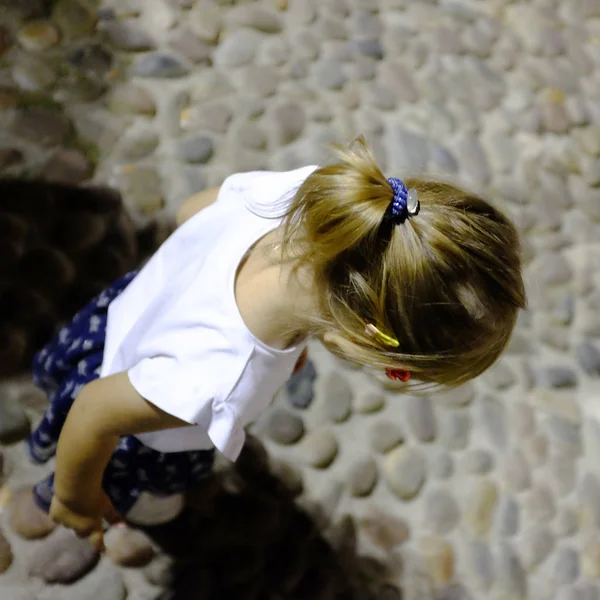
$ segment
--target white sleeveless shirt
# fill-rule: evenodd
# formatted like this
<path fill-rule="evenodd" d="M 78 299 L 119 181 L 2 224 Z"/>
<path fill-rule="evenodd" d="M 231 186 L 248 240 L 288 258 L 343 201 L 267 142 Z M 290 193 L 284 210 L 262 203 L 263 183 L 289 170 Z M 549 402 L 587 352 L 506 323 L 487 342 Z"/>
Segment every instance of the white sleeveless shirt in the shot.
<path fill-rule="evenodd" d="M 136 436 L 146 445 L 163 453 L 216 448 L 231 460 L 237 459 L 245 440 L 244 428 L 266 408 L 291 374 L 304 347 L 298 346 L 283 350 L 271 348 L 260 341 L 246 327 L 237 306 L 235 295 L 236 272 L 244 255 L 261 238 L 281 224 L 281 218 L 268 218 L 263 214 L 283 199 L 290 198 L 316 166 L 283 173 L 258 172 L 233 175 L 225 180 L 215 203 L 195 215 L 174 232 L 109 308 L 104 356 L 101 377 L 127 370 L 132 385 L 142 397 L 162 410 L 195 426 L 141 434 Z"/>

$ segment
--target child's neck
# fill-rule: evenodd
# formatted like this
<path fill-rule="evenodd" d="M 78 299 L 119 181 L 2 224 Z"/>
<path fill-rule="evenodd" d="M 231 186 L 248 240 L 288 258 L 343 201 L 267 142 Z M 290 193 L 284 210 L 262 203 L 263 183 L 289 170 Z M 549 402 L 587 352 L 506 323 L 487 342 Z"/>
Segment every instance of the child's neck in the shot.
<path fill-rule="evenodd" d="M 292 277 L 290 264 L 281 264 L 280 251 L 281 229 L 277 228 L 263 238 L 254 246 L 240 266 L 236 282 L 236 298 L 240 312 L 249 330 L 259 339 L 269 346 L 280 349 L 284 349 L 299 343 L 307 336 L 306 324 L 308 320 L 308 315 L 314 314 L 316 304 L 307 284 L 307 276 Z"/>

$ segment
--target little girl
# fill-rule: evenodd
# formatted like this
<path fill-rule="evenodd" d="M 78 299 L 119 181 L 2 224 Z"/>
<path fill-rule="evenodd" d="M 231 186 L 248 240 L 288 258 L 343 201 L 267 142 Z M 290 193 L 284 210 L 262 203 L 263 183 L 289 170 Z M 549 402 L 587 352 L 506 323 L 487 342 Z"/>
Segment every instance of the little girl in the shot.
<path fill-rule="evenodd" d="M 417 179 L 385 179 L 362 138 L 349 150 L 339 150 L 340 162 L 323 168 L 309 167 L 282 173 L 257 172 L 230 176 L 220 189 L 202 192 L 186 201 L 178 214 L 178 228 L 140 271 L 123 277 L 86 307 L 35 357 L 34 378 L 50 397 L 50 408 L 28 443 L 32 459 L 43 463 L 56 454 L 55 474 L 35 487 L 35 499 L 57 521 L 102 546 L 102 520 L 114 510 L 129 518 L 145 495 L 171 498 L 200 483 L 211 470 L 215 448 L 235 462 L 245 441 L 244 427 L 266 408 L 298 363 L 309 337 L 315 337 L 335 354 L 356 363 L 387 370 L 389 377 L 448 386 L 460 385 L 486 370 L 502 353 L 525 301 L 517 233 L 509 221 L 486 201 L 447 184 Z"/>

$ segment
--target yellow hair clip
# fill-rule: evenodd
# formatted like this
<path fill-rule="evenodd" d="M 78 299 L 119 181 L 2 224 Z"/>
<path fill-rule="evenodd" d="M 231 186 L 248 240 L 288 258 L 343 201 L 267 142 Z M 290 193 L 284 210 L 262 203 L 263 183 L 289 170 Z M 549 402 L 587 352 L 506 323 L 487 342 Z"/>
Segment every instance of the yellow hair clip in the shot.
<path fill-rule="evenodd" d="M 366 333 L 371 336 L 374 337 L 382 343 L 388 346 L 395 347 L 399 346 L 398 340 L 392 337 L 385 334 L 372 324 L 367 324 L 365 328 Z"/>

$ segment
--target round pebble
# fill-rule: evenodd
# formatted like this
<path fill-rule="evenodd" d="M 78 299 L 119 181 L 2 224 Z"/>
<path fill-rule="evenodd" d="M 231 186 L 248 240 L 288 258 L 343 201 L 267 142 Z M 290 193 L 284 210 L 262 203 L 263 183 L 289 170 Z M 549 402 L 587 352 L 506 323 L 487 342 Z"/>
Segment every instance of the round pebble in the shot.
<path fill-rule="evenodd" d="M 34 540 L 44 538 L 50 534 L 56 528 L 56 524 L 35 503 L 31 489 L 23 489 L 13 493 L 10 504 L 10 525 L 12 530 L 20 536 L 29 540 Z"/>
<path fill-rule="evenodd" d="M 326 420 L 336 423 L 340 423 L 345 421 L 349 418 L 351 410 L 353 393 L 347 379 L 336 373 L 332 373 L 325 382 L 323 397 L 324 401 L 322 407 Z"/>
<path fill-rule="evenodd" d="M 113 561 L 117 565 L 125 567 L 142 567 L 147 565 L 152 559 L 154 555 L 154 549 L 150 540 L 142 532 L 134 530 L 124 526 L 118 526 L 111 529 L 106 541 L 107 547 L 107 554 Z"/>
<path fill-rule="evenodd" d="M 555 530 L 558 537 L 567 538 L 572 536 L 578 531 L 579 527 L 578 518 L 576 514 L 572 509 L 563 507 L 559 509 L 558 513 L 555 520 Z"/>
<path fill-rule="evenodd" d="M 318 429 L 310 432 L 306 435 L 298 448 L 298 456 L 303 463 L 318 469 L 328 468 L 335 459 L 338 453 L 338 444 L 334 434 L 325 429 Z"/>
<path fill-rule="evenodd" d="M 525 500 L 525 507 L 530 521 L 539 524 L 547 523 L 553 519 L 556 513 L 556 507 L 554 498 L 549 487 L 541 484 L 535 484 L 529 492 Z"/>
<path fill-rule="evenodd" d="M 500 549 L 498 565 L 498 576 L 499 586 L 502 593 L 506 594 L 506 597 L 515 598 L 525 598 L 527 593 L 527 578 L 526 573 L 515 551 L 507 544 L 503 544 Z"/>
<path fill-rule="evenodd" d="M 528 465 L 522 453 L 517 450 L 512 450 L 507 453 L 503 461 L 502 470 L 503 479 L 509 489 L 515 492 L 520 492 L 530 487 L 531 483 L 531 473 Z"/>
<path fill-rule="evenodd" d="M 451 477 L 454 472 L 454 461 L 451 455 L 447 453 L 441 453 L 436 455 L 432 461 L 429 468 L 431 476 L 437 479 L 445 480 Z"/>
<path fill-rule="evenodd" d="M 467 524 L 474 536 L 483 536 L 487 534 L 491 527 L 496 510 L 498 501 L 498 490 L 496 485 L 491 480 L 483 479 L 476 484 L 472 496 L 468 504 L 465 514 L 465 519 Z"/>
<path fill-rule="evenodd" d="M 470 405 L 475 397 L 475 389 L 473 385 L 469 383 L 458 388 L 442 393 L 436 395 L 435 400 L 436 401 L 451 407 L 461 407 Z"/>
<path fill-rule="evenodd" d="M 453 579 L 455 558 L 454 551 L 450 543 L 442 538 L 432 537 L 420 538 L 418 546 L 421 556 L 425 563 L 427 571 L 434 583 L 438 585 L 446 583 Z"/>
<path fill-rule="evenodd" d="M 375 487 L 378 477 L 377 465 L 371 457 L 358 460 L 350 467 L 348 474 L 348 486 L 351 494 L 356 497 L 364 497 L 369 496 Z"/>
<path fill-rule="evenodd" d="M 517 534 L 519 530 L 521 518 L 520 505 L 513 496 L 504 496 L 499 505 L 496 517 L 496 529 L 499 536 L 504 538 L 511 537 Z"/>
<path fill-rule="evenodd" d="M 493 454 L 486 450 L 482 449 L 475 449 L 467 451 L 462 460 L 462 468 L 466 473 L 476 475 L 482 475 L 488 473 L 494 468 L 495 462 Z"/>
<path fill-rule="evenodd" d="M 422 442 L 431 442 L 435 439 L 437 431 L 437 425 L 432 402 L 430 398 L 426 397 L 410 397 L 406 399 L 406 403 L 408 422 L 412 431 L 417 439 Z"/>
<path fill-rule="evenodd" d="M 173 54 L 157 53 L 151 53 L 141 56 L 134 64 L 132 70 L 132 74 L 139 77 L 152 78 L 179 78 L 189 73 L 189 66 L 182 58 Z"/>
<path fill-rule="evenodd" d="M 360 521 L 361 528 L 375 545 L 388 551 L 392 550 L 393 548 L 406 542 L 410 537 L 410 529 L 408 523 L 399 517 L 390 515 L 385 513 L 378 512 L 370 516 L 365 518 Z"/>
<path fill-rule="evenodd" d="M 423 519 L 428 529 L 433 533 L 437 535 L 445 535 L 451 532 L 457 525 L 460 519 L 460 510 L 457 502 L 450 492 L 440 488 L 428 491 L 423 500 Z"/>
<path fill-rule="evenodd" d="M 474 587 L 485 591 L 489 590 L 494 582 L 495 577 L 494 560 L 491 552 L 486 542 L 482 540 L 474 540 L 468 545 L 467 560 L 467 565 L 469 578 L 473 581 Z"/>
<path fill-rule="evenodd" d="M 403 431 L 395 424 L 389 421 L 379 421 L 372 426 L 370 433 L 371 447 L 377 452 L 381 454 L 386 454 L 404 442 L 405 437 Z"/>
<path fill-rule="evenodd" d="M 59 32 L 52 23 L 43 21 L 29 23 L 25 25 L 18 31 L 17 38 L 20 44 L 27 50 L 33 52 L 42 52 L 54 46 L 59 42 L 60 36 Z"/>
<path fill-rule="evenodd" d="M 555 555 L 553 569 L 554 578 L 558 585 L 566 585 L 574 583 L 577 579 L 580 572 L 579 555 L 575 549 L 567 547 L 559 547 Z"/>
<path fill-rule="evenodd" d="M 268 417 L 267 430 L 268 436 L 274 441 L 283 445 L 291 445 L 296 443 L 303 437 L 305 430 L 302 419 L 296 415 L 286 410 L 277 409 Z"/>
<path fill-rule="evenodd" d="M 383 394 L 374 392 L 363 394 L 358 394 L 354 396 L 353 408 L 356 412 L 364 414 L 370 414 L 375 413 L 383 409 L 385 405 L 385 397 Z"/>
<path fill-rule="evenodd" d="M 179 144 L 179 156 L 186 162 L 194 164 L 203 164 L 209 161 L 213 154 L 213 142 L 211 138 L 205 135 L 200 134 L 198 135 L 191 135 L 181 140 Z"/>
<path fill-rule="evenodd" d="M 546 528 L 540 527 L 530 527 L 525 531 L 521 542 L 520 551 L 524 568 L 530 571 L 535 569 L 543 563 L 550 555 L 554 549 L 555 542 L 553 536 Z"/>
<path fill-rule="evenodd" d="M 10 544 L 4 535 L 3 531 L 0 528 L 0 575 L 6 572 L 10 567 L 13 562 L 14 556 Z"/>
<path fill-rule="evenodd" d="M 417 448 L 400 446 L 389 453 L 386 458 L 384 465 L 384 474 L 388 485 L 392 492 L 398 496 L 401 500 L 411 500 L 419 493 L 426 479 L 426 461 L 424 455 Z"/>
<path fill-rule="evenodd" d="M 439 437 L 441 445 L 446 449 L 452 451 L 463 450 L 468 447 L 471 436 L 471 420 L 468 412 L 459 410 L 447 410 L 440 413 L 440 433 Z"/>

